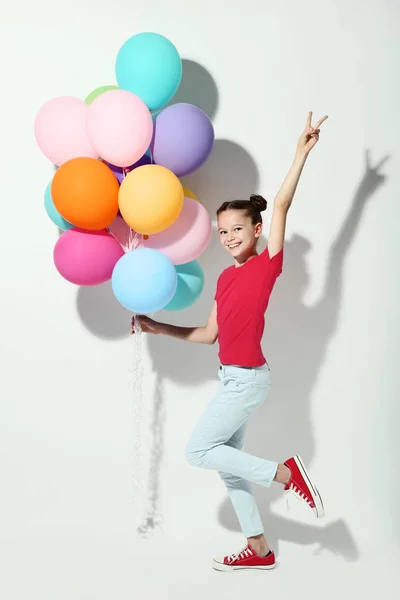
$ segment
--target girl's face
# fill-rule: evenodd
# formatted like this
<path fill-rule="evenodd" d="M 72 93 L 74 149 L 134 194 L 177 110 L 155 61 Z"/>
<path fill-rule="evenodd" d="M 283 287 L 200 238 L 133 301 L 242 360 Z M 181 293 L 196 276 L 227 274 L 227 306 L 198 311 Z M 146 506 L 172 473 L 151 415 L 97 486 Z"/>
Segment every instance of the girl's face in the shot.
<path fill-rule="evenodd" d="M 246 258 L 254 252 L 257 240 L 260 236 L 262 232 L 262 224 L 260 223 L 253 225 L 250 218 L 246 216 L 239 210 L 228 210 L 221 213 L 218 217 L 218 230 L 221 244 L 235 259 Z"/>

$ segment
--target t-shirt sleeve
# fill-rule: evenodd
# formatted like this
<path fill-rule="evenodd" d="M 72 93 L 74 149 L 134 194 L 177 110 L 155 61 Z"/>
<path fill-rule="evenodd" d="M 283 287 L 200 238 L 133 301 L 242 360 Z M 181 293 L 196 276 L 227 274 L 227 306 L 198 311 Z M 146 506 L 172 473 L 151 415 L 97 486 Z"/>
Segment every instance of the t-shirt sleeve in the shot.
<path fill-rule="evenodd" d="M 283 265 L 283 256 L 284 252 L 283 248 L 275 255 L 271 259 L 268 250 L 268 245 L 260 255 L 260 259 L 270 267 L 271 272 L 276 279 L 282 273 Z"/>
<path fill-rule="evenodd" d="M 216 285 L 214 297 L 214 300 L 217 301 L 219 293 L 219 288 L 220 284 L 221 274 L 218 278 Z"/>

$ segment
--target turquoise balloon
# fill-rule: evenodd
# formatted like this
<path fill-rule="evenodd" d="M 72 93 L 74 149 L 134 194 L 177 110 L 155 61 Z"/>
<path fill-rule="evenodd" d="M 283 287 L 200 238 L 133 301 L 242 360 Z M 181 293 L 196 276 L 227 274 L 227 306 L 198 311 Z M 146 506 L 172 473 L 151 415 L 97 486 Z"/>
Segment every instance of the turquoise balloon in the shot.
<path fill-rule="evenodd" d="M 160 110 L 153 113 L 152 114 L 153 127 L 154 129 L 154 124 L 157 117 L 160 114 L 161 110 Z M 146 155 L 151 159 L 152 159 L 151 148 L 151 143 L 145 154 Z"/>
<path fill-rule="evenodd" d="M 44 198 L 45 209 L 49 217 L 53 222 L 56 225 L 62 230 L 66 231 L 74 227 L 74 226 L 65 220 L 57 210 L 54 205 L 51 194 L 51 181 L 46 188 Z"/>
<path fill-rule="evenodd" d="M 175 267 L 178 277 L 178 282 L 176 291 L 174 296 L 170 303 L 164 307 L 164 310 L 175 311 L 187 308 L 193 304 L 200 296 L 204 287 L 204 273 L 202 268 L 198 262 L 195 260 L 182 265 L 176 265 Z"/>
<path fill-rule="evenodd" d="M 128 39 L 121 47 L 116 58 L 115 71 L 118 86 L 135 94 L 142 99 L 151 111 L 159 109 L 166 105 L 175 94 L 180 84 L 182 76 L 182 61 L 176 48 L 168 39 L 159 34 L 150 32 L 135 35 Z"/>

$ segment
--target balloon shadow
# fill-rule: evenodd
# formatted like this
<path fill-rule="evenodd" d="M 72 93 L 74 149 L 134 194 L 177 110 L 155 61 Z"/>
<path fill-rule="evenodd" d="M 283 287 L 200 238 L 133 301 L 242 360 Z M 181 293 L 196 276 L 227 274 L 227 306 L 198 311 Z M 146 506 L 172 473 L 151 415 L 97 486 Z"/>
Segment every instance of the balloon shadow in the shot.
<path fill-rule="evenodd" d="M 112 290 L 111 281 L 99 285 L 87 287 L 79 287 L 77 295 L 77 311 L 81 321 L 89 332 L 97 337 L 104 339 L 117 339 L 129 336 L 131 313 L 118 302 Z"/>
<path fill-rule="evenodd" d="M 219 99 L 218 89 L 215 81 L 209 72 L 203 66 L 196 62 L 188 59 L 182 59 L 182 78 L 180 86 L 177 92 L 168 105 L 179 103 L 187 103 L 195 105 L 202 109 L 212 121 L 218 111 Z"/>
<path fill-rule="evenodd" d="M 217 138 L 210 158 L 200 170 L 188 176 L 182 178 L 182 182 L 198 196 L 200 201 L 209 211 L 213 219 L 216 211 L 224 201 L 242 198 L 246 199 L 257 190 L 259 183 L 258 167 L 249 153 L 240 145 L 230 140 Z"/>

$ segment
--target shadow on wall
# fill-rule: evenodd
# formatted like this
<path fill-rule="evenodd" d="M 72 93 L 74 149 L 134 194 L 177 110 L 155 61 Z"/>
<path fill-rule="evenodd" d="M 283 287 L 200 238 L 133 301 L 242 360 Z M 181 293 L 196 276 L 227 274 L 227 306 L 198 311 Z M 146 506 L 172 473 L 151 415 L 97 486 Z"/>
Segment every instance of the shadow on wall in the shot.
<path fill-rule="evenodd" d="M 367 154 L 366 169 L 353 199 L 349 213 L 331 248 L 324 290 L 321 299 L 313 306 L 307 307 L 302 300 L 310 279 L 306 267 L 306 255 L 310 245 L 305 239 L 297 236 L 285 244 L 284 272 L 277 282 L 268 311 L 265 336 L 265 351 L 271 366 L 273 384 L 270 396 L 255 418 L 250 421 L 245 450 L 251 454 L 282 461 L 298 452 L 309 466 L 315 455 L 315 447 L 310 406 L 313 390 L 324 362 L 329 343 L 336 331 L 341 306 L 343 271 L 346 256 L 361 220 L 365 205 L 385 179 L 378 171 L 387 158 L 374 168 L 370 166 Z M 282 495 L 282 486 L 274 485 L 268 490 L 254 485 L 254 491 L 266 529 L 266 536 L 272 548 L 278 550 L 279 540 L 285 540 L 301 545 L 316 544 L 350 560 L 358 559 L 358 549 L 344 520 L 339 520 L 323 528 L 295 523 L 271 512 L 271 504 Z M 219 520 L 227 529 L 239 531 L 238 522 L 229 501 L 225 500 L 219 509 Z M 328 406 L 326 411 L 335 409 Z"/>
<path fill-rule="evenodd" d="M 198 63 L 187 59 L 182 59 L 182 78 L 180 86 L 176 94 L 168 105 L 179 103 L 189 103 L 197 106 L 205 112 L 211 120 L 215 117 L 218 109 L 218 89 L 214 80 L 208 71 Z"/>

